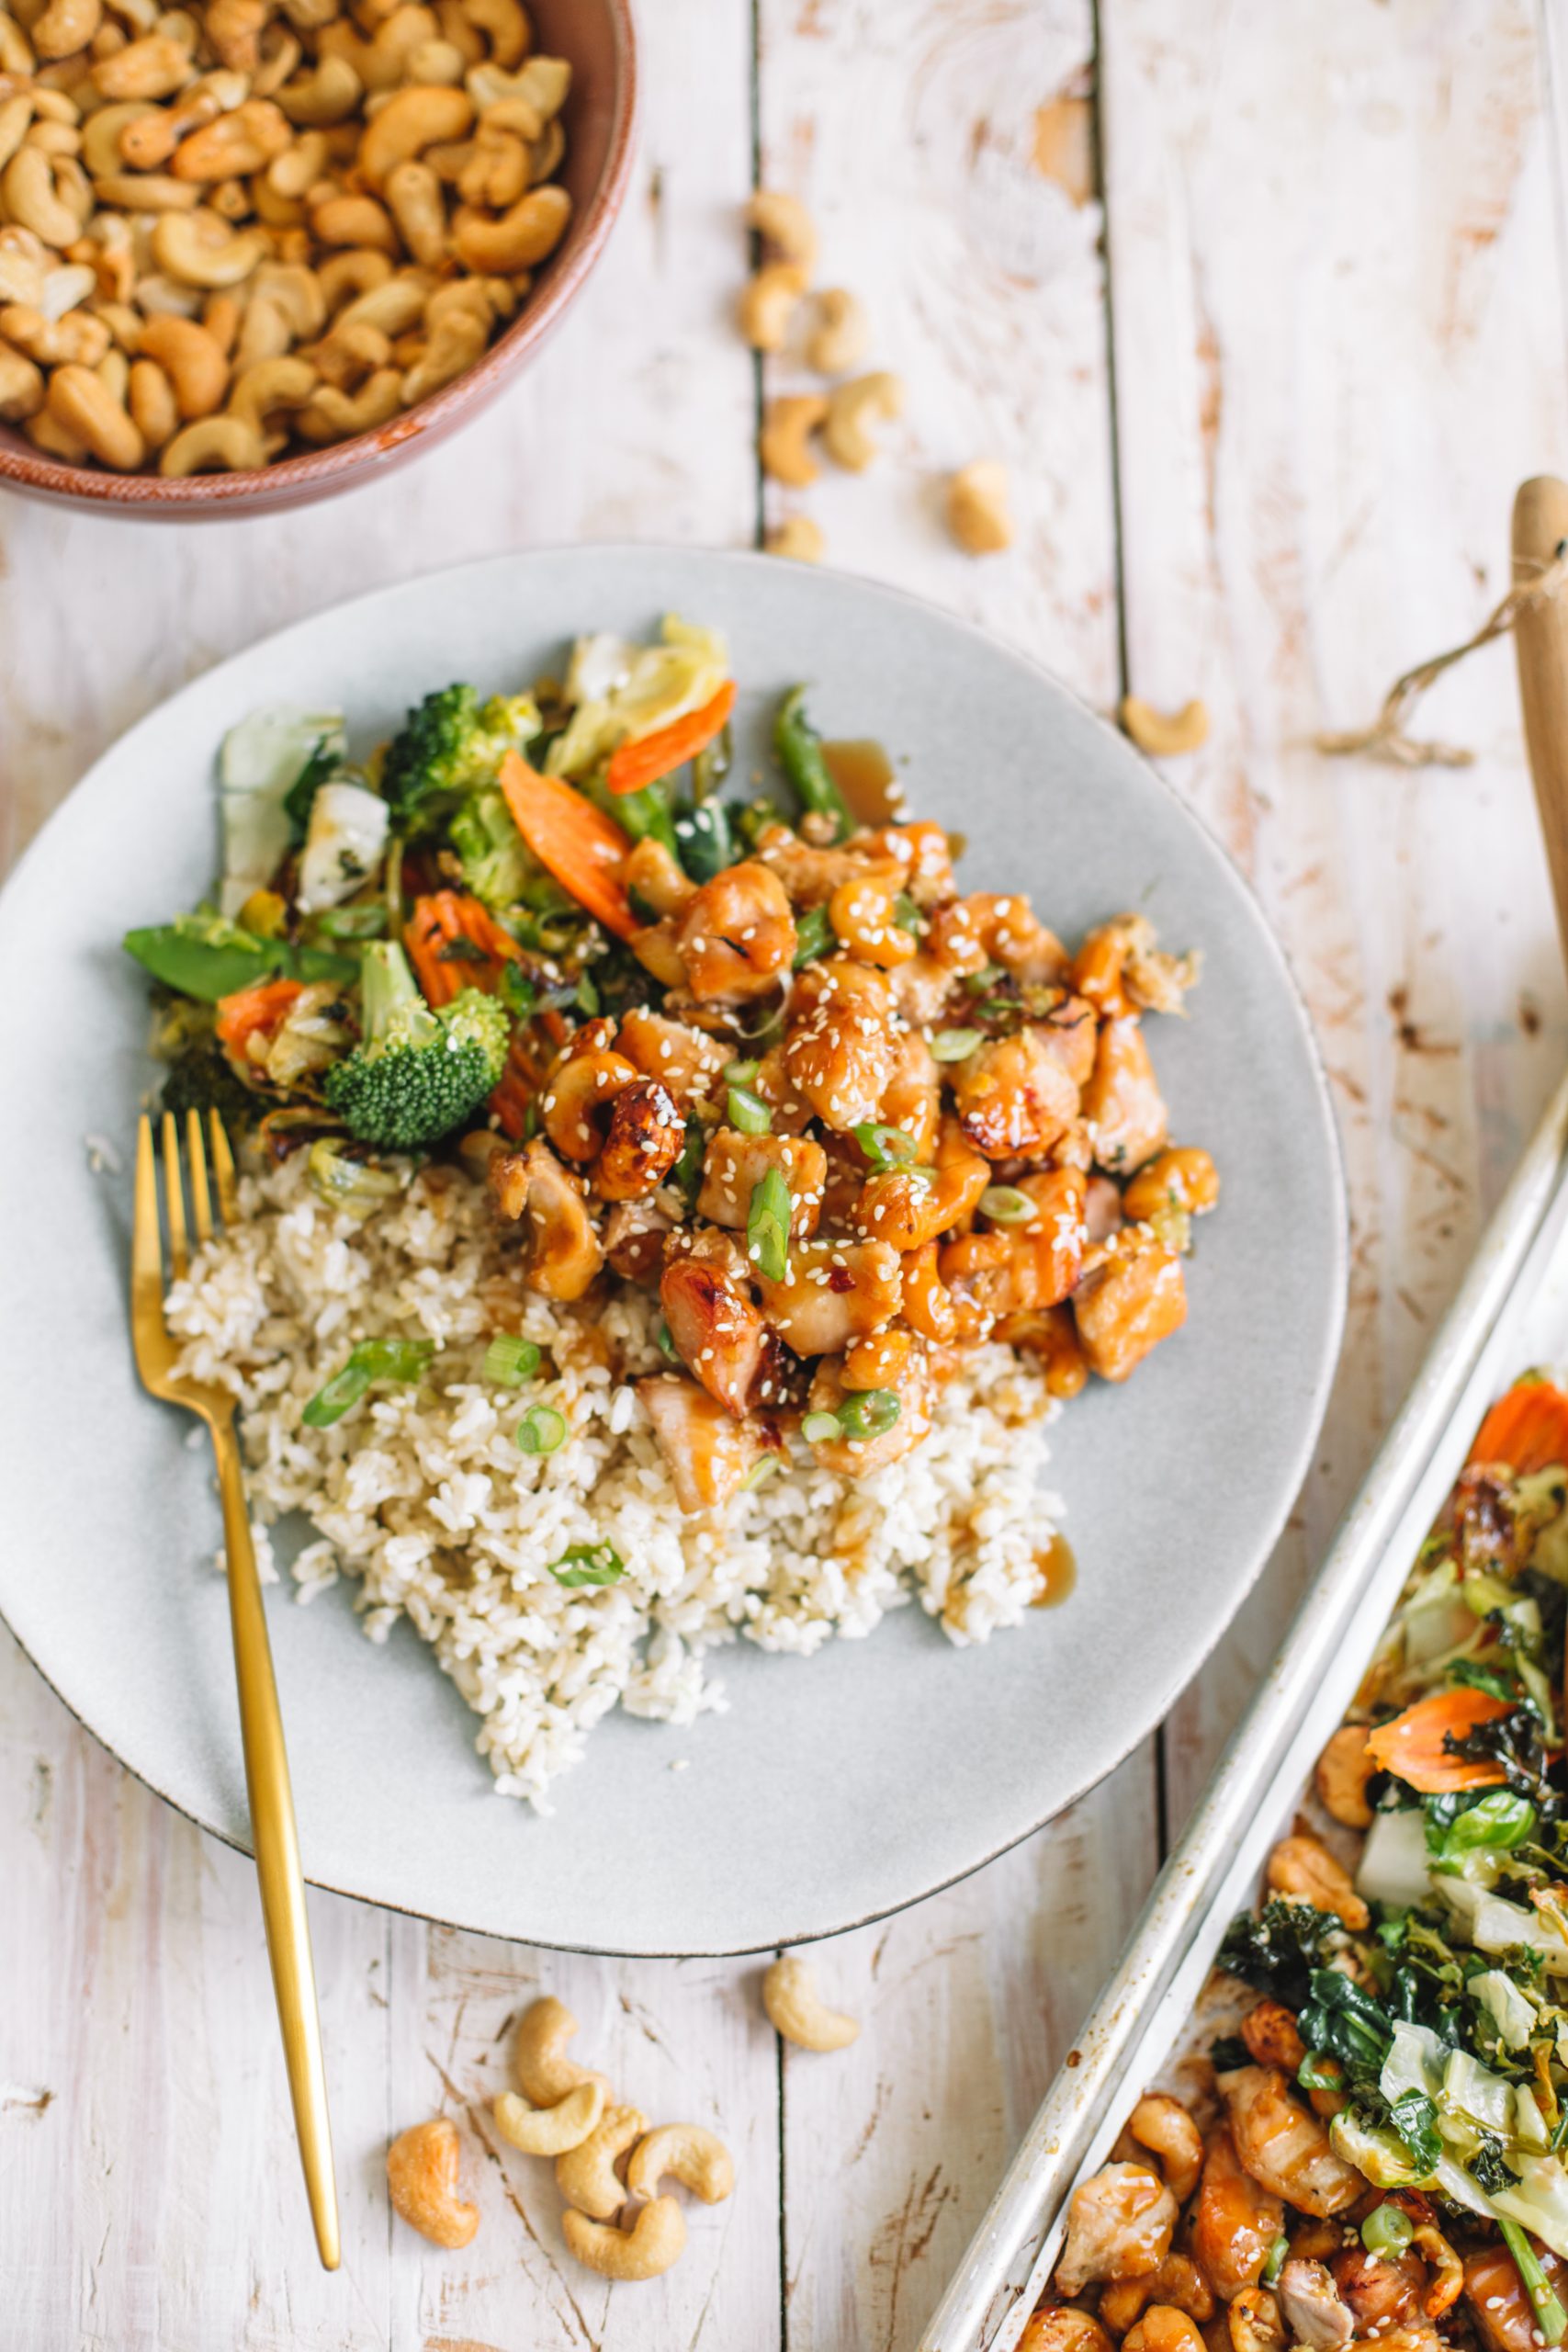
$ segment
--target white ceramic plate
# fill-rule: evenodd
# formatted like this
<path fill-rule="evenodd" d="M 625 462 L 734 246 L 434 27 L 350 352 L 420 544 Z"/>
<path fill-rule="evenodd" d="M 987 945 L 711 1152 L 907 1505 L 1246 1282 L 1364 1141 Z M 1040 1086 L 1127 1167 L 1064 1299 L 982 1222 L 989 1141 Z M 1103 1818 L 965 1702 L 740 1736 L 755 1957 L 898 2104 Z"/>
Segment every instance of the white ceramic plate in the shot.
<path fill-rule="evenodd" d="M 1325 1090 L 1300 1002 L 1253 898 L 1190 813 L 1121 738 L 1029 662 L 954 620 L 882 587 L 747 555 L 605 548 L 519 555 L 406 583 L 299 625 L 202 676 L 119 741 L 43 830 L 0 901 L 0 1611 L 62 1698 L 117 1757 L 204 1826 L 239 1845 L 248 1837 L 223 1586 L 210 1565 L 220 1534 L 205 1442 L 135 1385 L 124 1316 L 132 1120 L 148 1080 L 145 982 L 117 942 L 200 898 L 215 866 L 213 750 L 236 717 L 272 699 L 346 706 L 356 741 L 389 733 L 412 698 L 455 677 L 514 689 L 553 663 L 573 632 L 604 627 L 640 635 L 667 609 L 725 628 L 741 685 L 739 774 L 763 762 L 765 720 L 781 689 L 803 678 L 825 733 L 878 736 L 903 763 L 912 808 L 966 834 L 965 887 L 1028 888 L 1045 920 L 1068 935 L 1124 907 L 1147 911 L 1171 946 L 1201 945 L 1206 961 L 1190 1023 L 1156 1023 L 1156 1053 L 1178 1136 L 1213 1148 L 1226 1188 L 1190 1270 L 1191 1319 L 1122 1392 L 1095 1385 L 1058 1426 L 1050 1478 L 1066 1498 L 1080 1580 L 1071 1603 L 977 1649 L 956 1650 L 916 1608 L 807 1662 L 736 1646 L 719 1663 L 731 1705 L 682 1731 L 612 1716 L 544 1819 L 492 1792 L 467 1708 L 410 1631 L 376 1648 L 360 1634 L 346 1584 L 303 1611 L 280 1588 L 268 1607 L 308 1871 L 321 1885 L 513 1939 L 646 1955 L 749 1950 L 829 1933 L 908 1903 L 976 1867 L 1066 1806 L 1157 1724 L 1235 1611 L 1278 1533 L 1310 1457 L 1341 1331 L 1345 1251 L 1341 1177 Z M 125 1172 L 92 1173 L 86 1137 L 110 1138 Z"/>

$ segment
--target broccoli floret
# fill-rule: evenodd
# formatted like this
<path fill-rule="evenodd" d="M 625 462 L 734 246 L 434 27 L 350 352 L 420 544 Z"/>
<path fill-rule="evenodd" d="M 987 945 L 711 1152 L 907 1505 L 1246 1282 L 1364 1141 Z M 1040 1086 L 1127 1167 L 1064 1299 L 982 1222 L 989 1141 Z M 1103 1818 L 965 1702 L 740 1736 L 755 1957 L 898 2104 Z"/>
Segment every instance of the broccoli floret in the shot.
<path fill-rule="evenodd" d="M 266 1106 L 265 1099 L 257 1095 L 239 1076 L 213 1037 L 191 1043 L 173 1059 L 160 1091 L 159 1109 L 181 1117 L 189 1110 L 214 1110 L 231 1126 L 241 1126 L 254 1119 Z"/>
<path fill-rule="evenodd" d="M 394 1150 L 415 1150 L 434 1143 L 467 1119 L 498 1083 L 506 1057 L 512 1023 L 498 1000 L 467 988 L 448 1005 L 433 1012 L 421 994 L 402 948 L 394 942 L 373 941 L 362 946 L 361 1044 L 327 1071 L 323 1089 L 327 1103 L 359 1140 Z"/>
<path fill-rule="evenodd" d="M 463 801 L 452 818 L 449 829 L 450 842 L 461 861 L 466 889 L 491 908 L 503 909 L 522 901 L 541 871 L 531 856 L 499 788 L 484 787 Z"/>
<path fill-rule="evenodd" d="M 470 793 L 493 783 L 502 757 L 537 728 L 537 712 L 529 696 L 493 696 L 482 703 L 472 686 L 457 684 L 429 695 L 408 716 L 405 726 L 388 746 L 379 780 L 397 831 L 410 837 L 434 831 Z"/>

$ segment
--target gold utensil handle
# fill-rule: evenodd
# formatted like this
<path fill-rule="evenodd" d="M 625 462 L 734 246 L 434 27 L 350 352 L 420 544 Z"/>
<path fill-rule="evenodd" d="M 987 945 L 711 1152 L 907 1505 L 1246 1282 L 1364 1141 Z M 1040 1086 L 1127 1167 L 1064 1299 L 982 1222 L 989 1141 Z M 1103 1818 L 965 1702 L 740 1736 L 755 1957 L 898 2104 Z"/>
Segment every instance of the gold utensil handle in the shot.
<path fill-rule="evenodd" d="M 1547 854 L 1560 931 L 1568 954 L 1568 593 L 1520 610 L 1515 628 L 1517 666 L 1529 759 Z M 1517 492 L 1513 514 L 1514 584 L 1527 585 L 1552 563 L 1568 537 L 1568 482 L 1543 475 L 1526 481 Z"/>
<path fill-rule="evenodd" d="M 296 2128 L 315 2234 L 323 2267 L 335 2270 L 340 2261 L 339 2222 L 317 1998 L 294 1808 L 267 1628 L 244 1491 L 239 1445 L 231 1423 L 213 1429 L 225 1535 L 228 1581 L 246 1781 L 264 1918 Z"/>

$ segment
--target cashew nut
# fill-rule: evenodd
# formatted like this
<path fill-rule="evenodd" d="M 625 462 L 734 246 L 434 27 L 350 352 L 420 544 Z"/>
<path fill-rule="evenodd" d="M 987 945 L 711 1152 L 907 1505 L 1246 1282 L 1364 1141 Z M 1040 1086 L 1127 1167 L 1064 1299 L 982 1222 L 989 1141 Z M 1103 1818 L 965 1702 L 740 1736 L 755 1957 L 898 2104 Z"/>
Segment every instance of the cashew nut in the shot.
<path fill-rule="evenodd" d="M 461 84 L 468 61 L 456 45 L 441 37 L 422 42 L 409 53 L 405 67 L 414 84 L 454 85 Z"/>
<path fill-rule="evenodd" d="M 353 395 L 329 383 L 322 383 L 296 418 L 296 429 L 301 438 L 320 446 L 377 429 L 390 420 L 402 406 L 400 373 L 396 367 L 387 367 L 374 371 Z"/>
<path fill-rule="evenodd" d="M 494 2120 L 503 2137 L 525 2153 L 554 2157 L 576 2148 L 594 2131 L 603 2114 L 606 2097 L 602 2077 L 581 2083 L 552 2106 L 536 2107 L 513 2092 L 504 2092 L 494 2101 Z"/>
<path fill-rule="evenodd" d="M 261 228 L 235 232 L 214 212 L 199 209 L 192 213 L 168 212 L 160 217 L 152 233 L 151 250 L 159 266 L 183 284 L 209 289 L 237 286 L 271 254 L 270 239 Z"/>
<path fill-rule="evenodd" d="M 290 122 L 312 126 L 336 124 L 351 114 L 359 100 L 363 85 L 353 66 L 343 57 L 323 54 L 310 74 L 284 83 L 276 92 L 276 102 Z"/>
<path fill-rule="evenodd" d="M 220 291 L 209 295 L 201 309 L 200 321 L 227 357 L 231 356 L 236 345 L 243 315 L 238 302 L 231 293 Z"/>
<path fill-rule="evenodd" d="M 327 141 L 323 130 L 309 130 L 292 141 L 289 146 L 273 158 L 265 171 L 265 186 L 272 192 L 288 201 L 300 199 L 323 174 L 328 163 Z"/>
<path fill-rule="evenodd" d="M 0 164 L 6 163 L 21 145 L 33 117 L 33 96 L 28 90 L 23 90 L 6 96 L 0 104 Z"/>
<path fill-rule="evenodd" d="M 73 465 L 85 465 L 91 453 L 80 438 L 66 429 L 46 405 L 24 421 L 23 431 L 32 444 L 47 454 Z"/>
<path fill-rule="evenodd" d="M 340 250 L 327 256 L 311 278 L 328 314 L 335 313 L 344 303 L 377 286 L 384 284 L 392 275 L 392 265 L 387 254 L 369 248 Z"/>
<path fill-rule="evenodd" d="M 781 261 L 764 264 L 746 283 L 738 306 L 738 322 L 742 337 L 754 350 L 775 352 L 784 345 L 792 316 L 808 283 L 806 270 L 796 262 Z"/>
<path fill-rule="evenodd" d="M 467 268 L 486 275 L 510 276 L 538 265 L 557 247 L 572 214 L 570 198 L 563 188 L 553 185 L 531 189 L 496 222 L 460 215 L 455 224 L 454 245 L 458 258 Z"/>
<path fill-rule="evenodd" d="M 224 65 L 251 74 L 255 71 L 259 54 L 259 38 L 270 11 L 269 0 L 210 0 L 205 11 L 205 28 L 208 38 Z"/>
<path fill-rule="evenodd" d="M 0 15 L 0 72 L 27 77 L 32 74 L 36 61 L 22 28 L 9 16 Z"/>
<path fill-rule="evenodd" d="M 477 2206 L 461 2201 L 457 2196 L 459 2154 L 458 2135 L 451 2119 L 442 2117 L 408 2128 L 392 2142 L 386 2155 L 389 2189 L 393 2209 L 418 2232 L 434 2244 L 454 2251 L 469 2244 L 477 2232 L 480 2216 Z"/>
<path fill-rule="evenodd" d="M 0 302 L 18 304 L 28 309 L 42 311 L 47 250 L 30 232 L 13 227 L 0 233 L 17 240 L 27 238 L 28 250 L 17 245 L 0 247 Z"/>
<path fill-rule="evenodd" d="M 227 403 L 229 413 L 241 417 L 261 433 L 265 433 L 269 419 L 279 410 L 296 411 L 308 403 L 318 385 L 317 369 L 302 357 L 283 356 L 263 359 L 241 372 L 235 379 Z"/>
<path fill-rule="evenodd" d="M 130 364 L 127 399 L 130 413 L 149 449 L 157 452 L 174 436 L 178 426 L 179 417 L 172 384 L 163 368 L 150 358 L 139 356 Z"/>
<path fill-rule="evenodd" d="M 344 393 L 358 388 L 367 377 L 390 364 L 391 341 L 378 329 L 367 323 L 350 323 L 336 327 L 314 346 L 310 356 L 323 382 Z"/>
<path fill-rule="evenodd" d="M 807 1962 L 788 1953 L 771 1963 L 762 1979 L 762 2001 L 766 2014 L 778 2034 L 796 2047 L 822 2053 L 846 2047 L 859 2036 L 859 2021 L 826 2007 L 816 1994 L 814 1972 Z"/>
<path fill-rule="evenodd" d="M 458 139 L 466 133 L 473 119 L 473 102 L 465 90 L 443 85 L 423 85 L 396 91 L 368 124 L 359 148 L 356 165 L 367 187 L 379 191 L 394 166 L 414 157 L 430 144 Z"/>
<path fill-rule="evenodd" d="M 330 307 L 326 278 L 335 264 L 329 261 L 319 275 L 299 264 L 265 263 L 258 269 L 250 289 L 252 305 L 264 299 L 280 311 L 295 341 L 309 341 L 322 331 Z"/>
<path fill-rule="evenodd" d="M 220 405 L 229 379 L 229 364 L 219 344 L 205 327 L 192 321 L 174 316 L 164 316 L 149 320 L 141 335 L 139 355 L 157 362 L 171 382 L 179 416 L 186 422 L 209 416 Z"/>
<path fill-rule="evenodd" d="M 735 2183 L 734 2166 L 728 2150 L 716 2135 L 694 2123 L 676 2123 L 660 2126 L 639 2142 L 626 2167 L 626 2185 L 635 2196 L 655 2197 L 662 2177 L 668 2173 L 706 2204 L 724 2200 L 732 2193 Z"/>
<path fill-rule="evenodd" d="M 98 30 L 102 18 L 101 0 L 50 0 L 50 4 L 32 25 L 30 38 L 37 57 L 47 61 L 61 60 L 72 56 L 87 46 Z"/>
<path fill-rule="evenodd" d="M 471 23 L 479 28 L 488 39 L 491 57 L 496 64 L 508 72 L 519 65 L 528 50 L 531 36 L 528 20 L 518 0 L 468 0 L 466 12 Z"/>
<path fill-rule="evenodd" d="M 626 2199 L 626 2190 L 615 2170 L 615 2161 L 647 2132 L 647 2118 L 633 2107 L 607 2107 L 596 2126 L 582 2143 L 556 2159 L 557 2182 L 568 2203 L 595 2221 L 612 2221 Z"/>
<path fill-rule="evenodd" d="M 201 190 L 197 183 L 179 181 L 168 175 L 113 172 L 96 175 L 91 187 L 99 202 L 116 209 L 144 212 L 193 209 L 200 203 Z"/>
<path fill-rule="evenodd" d="M 767 401 L 759 439 L 759 453 L 763 470 L 771 478 L 793 487 L 806 487 L 818 478 L 819 469 L 809 447 L 810 435 L 825 422 L 829 405 L 826 395 L 812 393 L 778 396 Z"/>
<path fill-rule="evenodd" d="M 811 368 L 826 377 L 844 373 L 863 357 L 868 339 L 868 326 L 863 308 L 856 296 L 844 288 L 828 288 L 817 297 L 817 322 L 807 344 L 807 359 Z"/>
<path fill-rule="evenodd" d="M 46 245 L 62 249 L 74 242 L 81 233 L 91 207 L 91 186 L 73 157 L 53 156 L 36 146 L 24 144 L 15 153 L 0 178 L 0 188 L 11 220 L 32 231 Z"/>
<path fill-rule="evenodd" d="M 1168 756 L 1196 751 L 1208 738 L 1210 723 L 1206 707 L 1201 699 L 1192 698 L 1174 713 L 1165 713 L 1141 698 L 1128 695 L 1120 704 L 1119 716 L 1122 729 L 1139 748 L 1153 756 Z"/>
<path fill-rule="evenodd" d="M 973 556 L 999 551 L 1012 544 L 1013 527 L 1007 505 L 1009 485 L 1006 469 L 998 460 L 976 460 L 953 474 L 946 489 L 946 516 L 952 535 L 961 548 Z"/>
<path fill-rule="evenodd" d="M 812 517 L 796 514 L 767 531 L 764 542 L 766 552 L 799 561 L 815 563 L 822 560 L 826 545 L 821 528 Z"/>
<path fill-rule="evenodd" d="M 1367 1753 L 1368 1725 L 1347 1724 L 1332 1734 L 1314 1768 L 1314 1782 L 1320 1801 L 1333 1819 L 1344 1826 L 1363 1830 L 1371 1826 L 1374 1813 L 1367 1796 L 1367 1785 L 1376 1770 L 1375 1759 Z"/>
<path fill-rule="evenodd" d="M 276 103 L 269 100 L 248 100 L 239 107 L 190 132 L 175 151 L 169 168 L 175 178 L 205 183 L 261 172 L 290 146 L 292 135 L 289 121 Z"/>
<path fill-rule="evenodd" d="M 107 100 L 158 99 L 173 95 L 194 78 L 197 70 L 187 49 L 179 41 L 164 35 L 148 35 L 96 62 L 91 78 L 100 95 Z"/>
<path fill-rule="evenodd" d="M 432 283 L 427 273 L 408 269 L 368 288 L 336 312 L 336 325 L 369 323 L 392 338 L 407 333 L 421 321 Z"/>
<path fill-rule="evenodd" d="M 403 402 L 411 406 L 438 390 L 468 368 L 482 354 L 488 340 L 488 322 L 480 321 L 470 309 L 449 310 L 432 334 L 423 356 L 403 375 L 401 388 Z"/>
<path fill-rule="evenodd" d="M 625 2282 L 655 2278 L 669 2270 L 685 2249 L 686 2229 L 681 2208 L 672 2197 L 660 2197 L 640 2209 L 629 2232 L 593 2221 L 570 2208 L 562 2215 L 563 2236 L 569 2251 L 587 2267 L 608 2278 Z"/>
<path fill-rule="evenodd" d="M 206 471 L 236 471 L 258 469 L 265 463 L 265 453 L 258 432 L 243 418 L 226 414 L 206 416 L 184 426 L 161 454 L 159 472 L 166 478 L 185 478 Z"/>
<path fill-rule="evenodd" d="M 569 2092 L 585 2082 L 598 2082 L 608 2094 L 607 2079 L 565 2056 L 565 2047 L 578 2031 L 578 2020 L 556 1996 L 546 1996 L 531 2004 L 519 2020 L 513 2042 L 513 2069 L 515 2081 L 524 2097 L 536 2107 L 548 2107 L 560 2101 Z"/>
<path fill-rule="evenodd" d="M 57 321 L 48 321 L 41 312 L 22 305 L 8 305 L 0 311 L 0 336 L 41 366 L 77 364 L 91 368 L 103 357 L 110 340 L 108 330 L 100 319 L 76 311 Z"/>
<path fill-rule="evenodd" d="M 38 307 L 48 320 L 57 321 L 74 309 L 94 292 L 96 284 L 96 272 L 85 264 L 62 266 L 43 273 Z"/>
<path fill-rule="evenodd" d="M 141 466 L 146 454 L 143 439 L 129 413 L 94 370 L 76 363 L 55 368 L 49 383 L 48 409 L 63 430 L 78 438 L 100 461 L 116 471 L 131 471 Z"/>
<path fill-rule="evenodd" d="M 818 250 L 818 235 L 812 217 L 799 198 L 780 191 L 757 190 L 749 200 L 745 213 L 746 225 L 760 234 L 764 244 L 782 260 L 800 266 L 805 283 L 815 265 Z"/>
<path fill-rule="evenodd" d="M 878 453 L 878 446 L 868 429 L 873 423 L 892 421 L 902 413 L 905 390 L 900 377 L 883 369 L 840 384 L 829 394 L 823 435 L 825 445 L 835 462 L 850 470 L 863 471 Z"/>
<path fill-rule="evenodd" d="M 1370 1915 L 1344 1866 L 1320 1839 L 1305 1832 L 1290 1835 L 1277 1843 L 1269 1854 L 1264 1874 L 1269 1891 L 1337 1915 L 1346 1927 L 1357 1934 L 1368 1927 Z"/>
<path fill-rule="evenodd" d="M 412 157 L 393 166 L 386 180 L 383 193 L 405 246 L 416 261 L 432 268 L 438 266 L 445 255 L 446 242 L 446 219 L 440 181 L 428 164 Z"/>
<path fill-rule="evenodd" d="M 39 368 L 21 352 L 5 343 L 0 343 L 0 419 L 15 423 L 37 415 L 44 405 L 45 381 Z"/>
<path fill-rule="evenodd" d="M 522 139 L 486 119 L 469 145 L 469 154 L 457 177 L 458 195 L 467 205 L 503 210 L 517 201 L 530 185 L 529 153 Z"/>

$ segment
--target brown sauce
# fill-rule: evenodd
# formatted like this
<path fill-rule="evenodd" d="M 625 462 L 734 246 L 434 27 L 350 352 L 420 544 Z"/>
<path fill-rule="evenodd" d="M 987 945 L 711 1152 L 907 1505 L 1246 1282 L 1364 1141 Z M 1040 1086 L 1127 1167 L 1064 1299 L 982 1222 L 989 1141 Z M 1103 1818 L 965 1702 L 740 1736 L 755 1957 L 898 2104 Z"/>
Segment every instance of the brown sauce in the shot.
<path fill-rule="evenodd" d="M 824 741 L 821 747 L 826 766 L 857 821 L 864 827 L 878 827 L 900 820 L 902 797 L 893 765 L 882 745 L 872 739 Z"/>
<path fill-rule="evenodd" d="M 1077 1565 L 1072 1549 L 1065 1538 L 1058 1534 L 1052 1537 L 1036 1550 L 1035 1560 L 1041 1577 L 1041 1588 L 1031 1605 L 1042 1608 L 1055 1607 L 1067 1599 L 1076 1585 Z"/>

